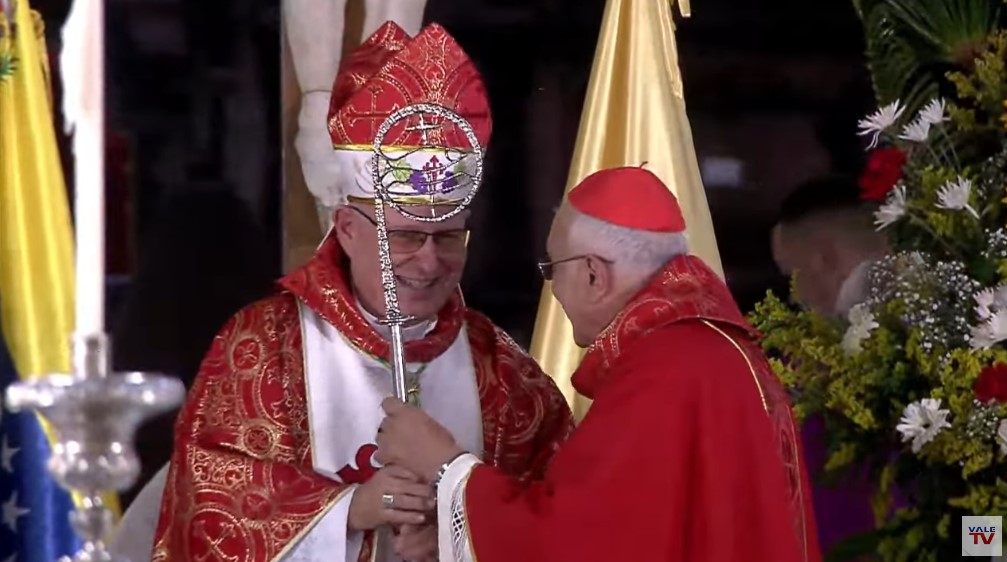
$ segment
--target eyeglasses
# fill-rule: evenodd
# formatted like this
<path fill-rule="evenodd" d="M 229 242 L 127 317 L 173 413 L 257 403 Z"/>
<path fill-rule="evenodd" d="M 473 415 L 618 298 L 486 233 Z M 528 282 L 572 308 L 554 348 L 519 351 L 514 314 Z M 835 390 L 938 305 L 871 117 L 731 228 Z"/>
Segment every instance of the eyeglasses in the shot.
<path fill-rule="evenodd" d="M 588 260 L 595 259 L 601 262 L 609 264 L 614 263 L 602 257 L 591 255 L 578 255 L 576 256 L 570 257 L 558 260 L 546 261 L 542 261 L 537 264 L 541 274 L 546 281 L 550 281 L 553 279 L 554 271 L 554 266 L 561 264 L 579 260 Z"/>
<path fill-rule="evenodd" d="M 439 252 L 446 254 L 459 254 L 465 251 L 469 233 L 469 229 L 454 229 L 436 232 L 428 232 L 408 230 L 387 230 L 390 251 L 397 254 L 409 254 L 417 252 L 425 245 L 428 238 L 432 238 Z M 352 205 L 346 205 L 362 216 L 376 228 L 378 226 L 376 221 L 362 210 Z"/>

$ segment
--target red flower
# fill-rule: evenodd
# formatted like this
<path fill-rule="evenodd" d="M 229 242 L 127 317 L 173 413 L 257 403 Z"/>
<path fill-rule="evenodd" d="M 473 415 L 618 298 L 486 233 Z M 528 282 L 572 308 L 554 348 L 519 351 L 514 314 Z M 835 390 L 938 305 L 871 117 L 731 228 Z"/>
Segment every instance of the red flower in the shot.
<path fill-rule="evenodd" d="M 986 403 L 992 400 L 1003 403 L 1007 403 L 1007 364 L 999 363 L 985 368 L 976 381 L 974 387 L 974 392 L 977 399 L 982 403 Z"/>
<path fill-rule="evenodd" d="M 866 169 L 859 179 L 859 184 L 861 188 L 861 199 L 867 201 L 884 201 L 888 193 L 892 190 L 903 175 L 903 169 L 908 157 L 900 150 L 896 148 L 879 148 L 870 153 Z"/>

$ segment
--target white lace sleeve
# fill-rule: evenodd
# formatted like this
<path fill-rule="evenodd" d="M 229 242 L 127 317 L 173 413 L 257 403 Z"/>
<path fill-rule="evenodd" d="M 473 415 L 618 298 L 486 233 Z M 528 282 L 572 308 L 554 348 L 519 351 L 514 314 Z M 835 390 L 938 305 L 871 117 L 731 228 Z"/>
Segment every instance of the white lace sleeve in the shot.
<path fill-rule="evenodd" d="M 338 562 L 356 562 L 359 557 L 363 539 L 363 532 L 348 532 L 347 522 L 349 509 L 356 486 L 344 495 L 300 541 L 290 550 L 288 555 L 283 558 L 283 562 L 312 562 L 323 559 Z"/>
<path fill-rule="evenodd" d="M 475 556 L 473 555 L 465 509 L 465 487 L 472 471 L 481 461 L 475 455 L 465 454 L 452 462 L 438 485 L 437 494 L 438 546 L 442 562 L 475 562 Z"/>

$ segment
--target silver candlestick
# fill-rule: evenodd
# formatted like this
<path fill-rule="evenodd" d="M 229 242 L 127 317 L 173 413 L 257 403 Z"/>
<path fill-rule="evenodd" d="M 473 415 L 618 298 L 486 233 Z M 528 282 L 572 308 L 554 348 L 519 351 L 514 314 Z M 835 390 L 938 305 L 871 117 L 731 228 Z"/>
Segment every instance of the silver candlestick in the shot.
<path fill-rule="evenodd" d="M 470 123 L 458 114 L 440 105 L 420 103 L 404 107 L 391 114 L 379 127 L 373 143 L 371 178 L 375 192 L 375 216 L 386 313 L 381 322 L 389 327 L 391 334 L 391 356 L 395 396 L 402 401 L 410 400 L 405 375 L 405 358 L 402 326 L 414 319 L 401 313 L 397 297 L 397 288 L 389 245 L 386 221 L 385 204 L 389 205 L 405 217 L 421 222 L 442 222 L 454 217 L 468 207 L 479 189 L 483 173 L 483 150 Z M 452 209 L 444 214 L 425 216 L 414 213 L 397 201 L 395 187 L 409 182 L 395 179 L 394 172 L 403 170 L 383 152 L 384 139 L 393 125 L 415 116 L 420 124 L 406 129 L 420 131 L 423 145 L 414 152 L 426 149 L 446 149 L 428 144 L 428 132 L 443 127 L 433 122 L 452 122 L 465 136 L 471 148 L 471 152 L 449 151 L 442 166 L 416 171 L 422 174 L 441 175 L 452 165 L 464 160 L 471 165 L 470 173 L 452 175 L 453 184 L 448 186 L 444 180 L 424 180 L 423 186 L 430 197 L 430 206 L 436 205 L 436 196 L 457 189 L 460 182 L 471 182 L 471 188 L 461 202 L 453 205 Z M 432 117 L 430 125 L 425 121 L 424 116 Z M 452 163 L 452 153 L 458 158 Z"/>
<path fill-rule="evenodd" d="M 134 484 L 141 467 L 132 441 L 138 426 L 149 417 L 171 410 L 182 402 L 186 390 L 180 380 L 156 374 L 140 372 L 109 373 L 110 344 L 106 334 L 71 337 L 72 374 L 50 374 L 37 379 L 18 382 L 9 386 L 6 393 L 6 405 L 13 413 L 31 409 L 47 419 L 55 433 L 48 469 L 64 489 L 81 494 L 82 500 L 70 517 L 71 525 L 84 543 L 81 549 L 72 559 L 65 557 L 60 562 L 128 562 L 112 556 L 105 543 L 114 527 L 113 515 L 101 498 L 103 494 L 124 491 Z"/>

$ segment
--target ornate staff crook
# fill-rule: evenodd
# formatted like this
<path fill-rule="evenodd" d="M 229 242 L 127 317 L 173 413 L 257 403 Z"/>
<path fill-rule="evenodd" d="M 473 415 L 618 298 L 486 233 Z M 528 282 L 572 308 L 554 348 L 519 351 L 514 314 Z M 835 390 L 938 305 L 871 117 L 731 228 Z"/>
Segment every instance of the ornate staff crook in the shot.
<path fill-rule="evenodd" d="M 390 327 L 391 335 L 391 357 L 395 396 L 405 402 L 418 403 L 406 386 L 405 354 L 402 327 L 414 319 L 401 313 L 397 297 L 397 286 L 389 246 L 385 204 L 389 205 L 404 216 L 416 221 L 433 223 L 446 221 L 465 210 L 470 204 L 480 187 L 483 171 L 483 152 L 472 126 L 458 114 L 440 105 L 422 103 L 407 106 L 393 113 L 380 126 L 374 139 L 371 172 L 375 193 L 375 221 L 377 225 L 378 245 L 386 313 L 381 323 Z M 463 200 L 447 213 L 434 216 L 422 216 L 407 210 L 404 205 L 395 200 L 393 188 L 397 181 L 385 182 L 386 173 L 390 165 L 382 151 L 384 138 L 394 125 L 413 116 L 418 116 L 419 125 L 409 130 L 419 130 L 426 145 L 428 131 L 442 126 L 429 124 L 424 119 L 424 114 L 440 118 L 442 124 L 449 120 L 462 131 L 472 148 L 471 153 L 465 157 L 474 160 L 474 170 L 471 175 L 472 187 Z M 431 202 L 437 193 L 445 193 L 450 189 L 441 182 L 440 186 L 430 184 Z"/>

